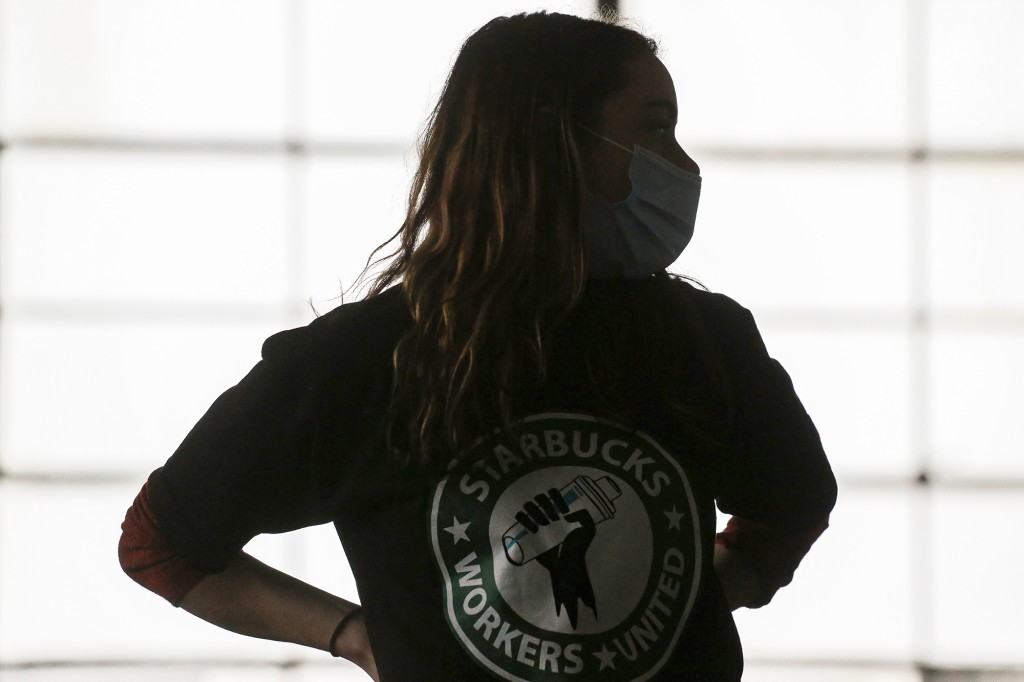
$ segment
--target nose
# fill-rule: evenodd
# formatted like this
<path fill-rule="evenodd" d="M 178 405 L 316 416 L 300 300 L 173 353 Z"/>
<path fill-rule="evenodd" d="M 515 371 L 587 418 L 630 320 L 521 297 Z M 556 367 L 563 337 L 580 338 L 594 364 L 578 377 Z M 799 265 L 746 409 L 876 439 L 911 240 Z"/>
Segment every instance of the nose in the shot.
<path fill-rule="evenodd" d="M 686 162 L 680 166 L 685 170 L 698 175 L 700 174 L 700 168 L 698 164 L 684 151 L 683 156 Z"/>
<path fill-rule="evenodd" d="M 677 139 L 673 136 L 672 141 L 668 146 L 665 157 L 667 161 L 671 162 L 685 171 L 698 175 L 700 174 L 700 168 L 695 161 L 691 159 Z"/>
<path fill-rule="evenodd" d="M 668 159 L 683 170 L 699 175 L 700 173 L 700 167 L 687 153 L 679 144 L 677 140 L 673 140 L 673 155 Z"/>

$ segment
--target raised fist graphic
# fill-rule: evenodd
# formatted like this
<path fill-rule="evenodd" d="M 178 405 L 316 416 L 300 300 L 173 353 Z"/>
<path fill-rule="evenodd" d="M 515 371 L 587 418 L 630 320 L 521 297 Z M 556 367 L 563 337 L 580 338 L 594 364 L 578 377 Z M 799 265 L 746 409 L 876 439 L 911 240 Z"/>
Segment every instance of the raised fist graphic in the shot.
<path fill-rule="evenodd" d="M 560 616 L 564 606 L 573 629 L 577 627 L 580 602 L 592 609 L 597 617 L 596 600 L 586 564 L 586 553 L 596 535 L 596 525 L 613 517 L 615 510 L 612 503 L 622 492 L 608 476 L 596 481 L 588 476 L 579 476 L 561 490 L 552 488 L 528 501 L 515 516 L 516 523 L 506 531 L 503 539 L 507 558 L 513 565 L 522 565 L 534 559 L 549 571 L 556 611 Z"/>

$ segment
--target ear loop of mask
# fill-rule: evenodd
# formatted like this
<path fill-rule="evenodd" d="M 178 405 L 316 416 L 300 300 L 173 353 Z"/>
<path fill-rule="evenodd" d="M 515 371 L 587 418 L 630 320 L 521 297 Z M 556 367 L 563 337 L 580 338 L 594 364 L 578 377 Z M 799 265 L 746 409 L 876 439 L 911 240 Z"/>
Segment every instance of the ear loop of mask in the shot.
<path fill-rule="evenodd" d="M 589 133 L 627 152 L 632 156 L 636 155 L 638 150 L 644 152 L 640 155 L 654 160 L 661 165 L 674 174 L 686 177 L 695 177 L 700 178 L 699 174 L 693 173 L 678 166 L 657 153 L 646 148 L 638 146 L 632 150 L 613 140 L 600 134 L 581 123 L 577 122 L 580 127 Z"/>
<path fill-rule="evenodd" d="M 605 141 L 610 143 L 632 155 L 634 151 L 615 141 L 598 133 L 587 126 L 577 122 L 577 123 L 582 129 L 595 136 Z"/>

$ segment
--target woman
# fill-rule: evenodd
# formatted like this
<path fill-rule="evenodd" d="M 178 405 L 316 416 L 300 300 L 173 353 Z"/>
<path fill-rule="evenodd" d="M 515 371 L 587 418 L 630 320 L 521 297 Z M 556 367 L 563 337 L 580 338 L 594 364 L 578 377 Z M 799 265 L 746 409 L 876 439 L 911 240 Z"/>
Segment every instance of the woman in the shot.
<path fill-rule="evenodd" d="M 781 367 L 768 357 L 749 312 L 723 296 L 707 293 L 665 273 L 691 236 L 700 186 L 699 168 L 675 141 L 676 96 L 653 41 L 615 23 L 541 13 L 494 19 L 466 40 L 431 118 L 397 249 L 363 301 L 341 306 L 307 326 L 268 338 L 260 364 L 215 403 L 166 464 L 154 472 L 127 515 L 120 550 L 124 569 L 141 583 L 194 614 L 236 632 L 311 646 L 348 658 L 378 680 L 739 679 L 743 660 L 730 610 L 767 604 L 823 529 L 835 499 L 835 482 L 814 428 Z M 358 584 L 362 607 L 315 589 L 254 560 L 240 550 L 252 536 L 334 521 Z M 715 503 L 733 518 L 715 541 Z"/>

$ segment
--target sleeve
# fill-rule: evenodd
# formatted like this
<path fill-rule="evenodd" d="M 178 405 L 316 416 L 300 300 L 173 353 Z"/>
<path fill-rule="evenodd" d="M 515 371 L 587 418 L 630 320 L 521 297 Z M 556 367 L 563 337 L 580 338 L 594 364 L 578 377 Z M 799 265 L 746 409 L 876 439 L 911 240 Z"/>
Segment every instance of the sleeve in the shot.
<path fill-rule="evenodd" d="M 329 521 L 332 515 L 317 506 L 311 471 L 311 459 L 315 438 L 317 401 L 316 364 L 311 359 L 311 326 L 280 333 L 268 339 L 263 347 L 263 358 L 239 383 L 218 398 L 163 467 L 152 473 L 146 486 L 153 519 L 168 542 L 191 569 L 204 573 L 221 572 L 254 535 L 281 532 Z"/>
<path fill-rule="evenodd" d="M 729 520 L 725 529 L 716 535 L 716 544 L 739 553 L 754 570 L 760 580 L 759 593 L 754 603 L 748 605 L 754 609 L 769 603 L 777 591 L 790 583 L 799 564 L 816 540 L 827 527 L 827 520 L 817 527 L 801 531 L 775 527 L 733 515 Z"/>
<path fill-rule="evenodd" d="M 142 488 L 128 512 L 122 525 L 122 533 L 118 549 L 119 560 L 122 568 L 129 577 L 176 606 L 181 600 L 205 575 L 189 566 L 173 548 L 156 524 L 149 501 L 147 484 Z"/>
<path fill-rule="evenodd" d="M 795 391 L 790 377 L 779 363 L 770 357 L 750 312 L 722 296 L 731 304 L 727 325 L 718 324 L 719 345 L 729 382 L 733 408 L 731 449 L 717 481 L 717 502 L 721 511 L 764 524 L 801 531 L 821 527 L 836 502 L 836 482 L 816 429 Z"/>
<path fill-rule="evenodd" d="M 731 449 L 718 477 L 716 498 L 719 509 L 732 516 L 725 530 L 717 536 L 716 543 L 743 554 L 753 565 L 763 581 L 761 605 L 768 602 L 779 588 L 789 583 L 802 558 L 825 529 L 837 495 L 836 482 L 815 427 L 794 390 L 793 384 L 783 367 L 769 356 L 751 313 L 726 297 L 717 297 L 727 302 L 723 308 L 728 314 L 715 321 L 723 360 L 729 381 L 733 408 Z"/>

